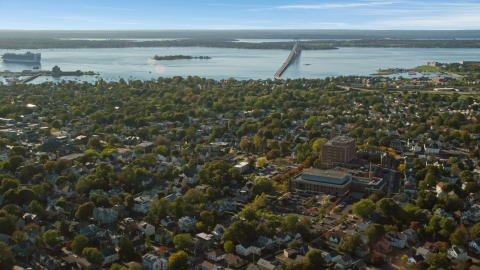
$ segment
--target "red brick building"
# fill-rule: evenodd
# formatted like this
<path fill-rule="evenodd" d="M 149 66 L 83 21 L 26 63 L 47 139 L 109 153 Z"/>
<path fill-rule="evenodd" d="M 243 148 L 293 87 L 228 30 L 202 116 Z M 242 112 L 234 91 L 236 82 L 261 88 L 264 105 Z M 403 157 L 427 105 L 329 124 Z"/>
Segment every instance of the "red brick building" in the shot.
<path fill-rule="evenodd" d="M 331 168 L 338 166 L 342 164 L 348 163 L 353 160 L 356 156 L 356 142 L 354 138 L 350 138 L 346 136 L 337 136 L 323 145 L 322 144 L 321 155 L 322 168 L 326 169 Z"/>

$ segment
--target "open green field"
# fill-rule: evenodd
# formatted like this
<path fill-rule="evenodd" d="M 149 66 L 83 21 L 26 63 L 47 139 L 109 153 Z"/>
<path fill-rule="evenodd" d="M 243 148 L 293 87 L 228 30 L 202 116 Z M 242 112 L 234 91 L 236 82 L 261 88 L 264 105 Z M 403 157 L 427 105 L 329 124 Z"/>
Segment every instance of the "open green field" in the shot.
<path fill-rule="evenodd" d="M 424 66 L 418 66 L 412 69 L 412 70 L 419 71 L 434 72 L 438 72 L 442 71 L 441 69 L 437 67 L 428 66 L 422 65 Z"/>

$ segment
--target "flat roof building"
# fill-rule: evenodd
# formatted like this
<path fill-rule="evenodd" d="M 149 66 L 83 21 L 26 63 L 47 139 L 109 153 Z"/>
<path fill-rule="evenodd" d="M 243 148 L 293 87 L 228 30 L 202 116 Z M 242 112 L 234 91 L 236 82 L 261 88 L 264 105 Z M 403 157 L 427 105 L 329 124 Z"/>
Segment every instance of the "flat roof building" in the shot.
<path fill-rule="evenodd" d="M 340 171 L 323 170 L 313 169 L 311 168 L 302 173 L 302 174 L 291 180 L 291 188 L 296 190 L 309 191 L 315 193 L 322 193 L 329 194 L 342 195 L 349 191 L 352 185 L 352 175 L 348 173 Z"/>
<path fill-rule="evenodd" d="M 337 136 L 323 145 L 321 151 L 321 158 L 322 168 L 326 169 L 335 167 L 344 164 L 351 162 L 356 156 L 356 139 L 345 136 Z"/>

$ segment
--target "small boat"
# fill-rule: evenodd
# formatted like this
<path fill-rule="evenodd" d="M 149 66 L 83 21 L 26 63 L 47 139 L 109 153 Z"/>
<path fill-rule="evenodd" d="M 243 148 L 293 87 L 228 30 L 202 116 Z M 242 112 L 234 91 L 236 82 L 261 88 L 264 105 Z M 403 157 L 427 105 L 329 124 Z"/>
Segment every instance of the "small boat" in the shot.
<path fill-rule="evenodd" d="M 34 66 L 33 69 L 35 69 L 35 70 L 40 68 L 38 67 L 40 66 Z"/>
<path fill-rule="evenodd" d="M 306 66 L 310 65 L 312 65 L 307 63 L 303 65 L 308 65 Z"/>

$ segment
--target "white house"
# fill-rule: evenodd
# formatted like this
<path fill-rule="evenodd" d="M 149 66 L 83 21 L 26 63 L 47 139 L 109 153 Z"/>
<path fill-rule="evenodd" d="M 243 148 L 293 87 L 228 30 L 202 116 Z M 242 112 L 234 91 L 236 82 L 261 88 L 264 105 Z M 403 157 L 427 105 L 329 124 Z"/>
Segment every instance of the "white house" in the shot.
<path fill-rule="evenodd" d="M 118 213 L 115 209 L 99 207 L 98 208 L 94 208 L 93 213 L 93 220 L 98 222 L 100 224 L 109 224 L 117 222 L 118 218 Z"/>
<path fill-rule="evenodd" d="M 250 243 L 246 242 L 242 243 L 241 243 L 237 245 L 236 246 L 236 252 L 238 255 L 247 256 L 251 254 L 251 247 Z"/>
<path fill-rule="evenodd" d="M 167 270 L 168 268 L 168 259 L 165 258 L 154 253 L 148 253 L 142 257 L 143 265 L 143 269 L 146 270 Z"/>
<path fill-rule="evenodd" d="M 248 162 L 240 162 L 240 163 L 234 166 L 234 168 L 238 169 L 239 173 L 242 174 L 250 169 L 249 168 Z"/>
<path fill-rule="evenodd" d="M 371 223 L 372 225 L 372 221 L 367 219 L 362 219 L 364 220 L 358 221 L 355 225 L 355 226 L 359 232 L 363 232 Z"/>
<path fill-rule="evenodd" d="M 108 264 L 110 264 L 120 259 L 117 253 L 116 252 L 114 247 L 110 247 L 100 251 L 100 252 L 102 255 L 102 266 L 104 266 Z"/>
<path fill-rule="evenodd" d="M 196 229 L 196 224 L 198 221 L 194 218 L 187 216 L 180 218 L 178 222 L 178 227 L 179 225 L 180 230 L 187 232 L 188 232 L 192 231 Z"/>
<path fill-rule="evenodd" d="M 174 219 L 170 217 L 167 217 L 161 220 L 161 225 L 165 227 L 173 226 L 175 224 L 175 220 Z"/>
<path fill-rule="evenodd" d="M 478 239 L 473 239 L 473 240 L 469 242 L 469 248 L 472 252 L 476 254 L 480 254 L 480 238 L 476 238 Z"/>
<path fill-rule="evenodd" d="M 386 234 L 386 242 L 392 246 L 398 247 L 400 248 L 404 248 L 407 241 L 407 237 L 405 234 L 398 232 L 391 231 Z"/>
<path fill-rule="evenodd" d="M 281 233 L 283 232 L 278 232 L 275 237 L 275 240 L 277 244 L 286 244 L 292 240 L 290 236 L 287 234 Z"/>
<path fill-rule="evenodd" d="M 424 146 L 425 150 L 425 154 L 431 154 L 438 155 L 440 152 L 440 148 L 438 144 L 436 143 L 432 143 L 430 144 L 425 144 Z"/>
<path fill-rule="evenodd" d="M 234 198 L 229 197 L 222 199 L 218 200 L 222 205 L 226 211 L 236 211 L 236 199 Z"/>
<path fill-rule="evenodd" d="M 137 235 L 141 236 L 148 237 L 155 234 L 155 226 L 152 225 L 144 221 L 141 221 L 137 226 Z"/>
<path fill-rule="evenodd" d="M 447 250 L 447 258 L 453 263 L 455 263 L 460 260 L 468 258 L 467 257 L 467 253 L 465 249 L 461 246 L 453 246 Z"/>
<path fill-rule="evenodd" d="M 205 254 L 208 256 L 208 259 L 213 261 L 217 262 L 224 259 L 224 258 L 227 253 L 219 249 L 215 250 L 213 250 Z"/>
<path fill-rule="evenodd" d="M 143 196 L 139 196 L 139 197 L 134 198 L 134 205 L 133 210 L 140 213 L 147 214 L 151 204 L 151 199 L 148 197 Z"/>

